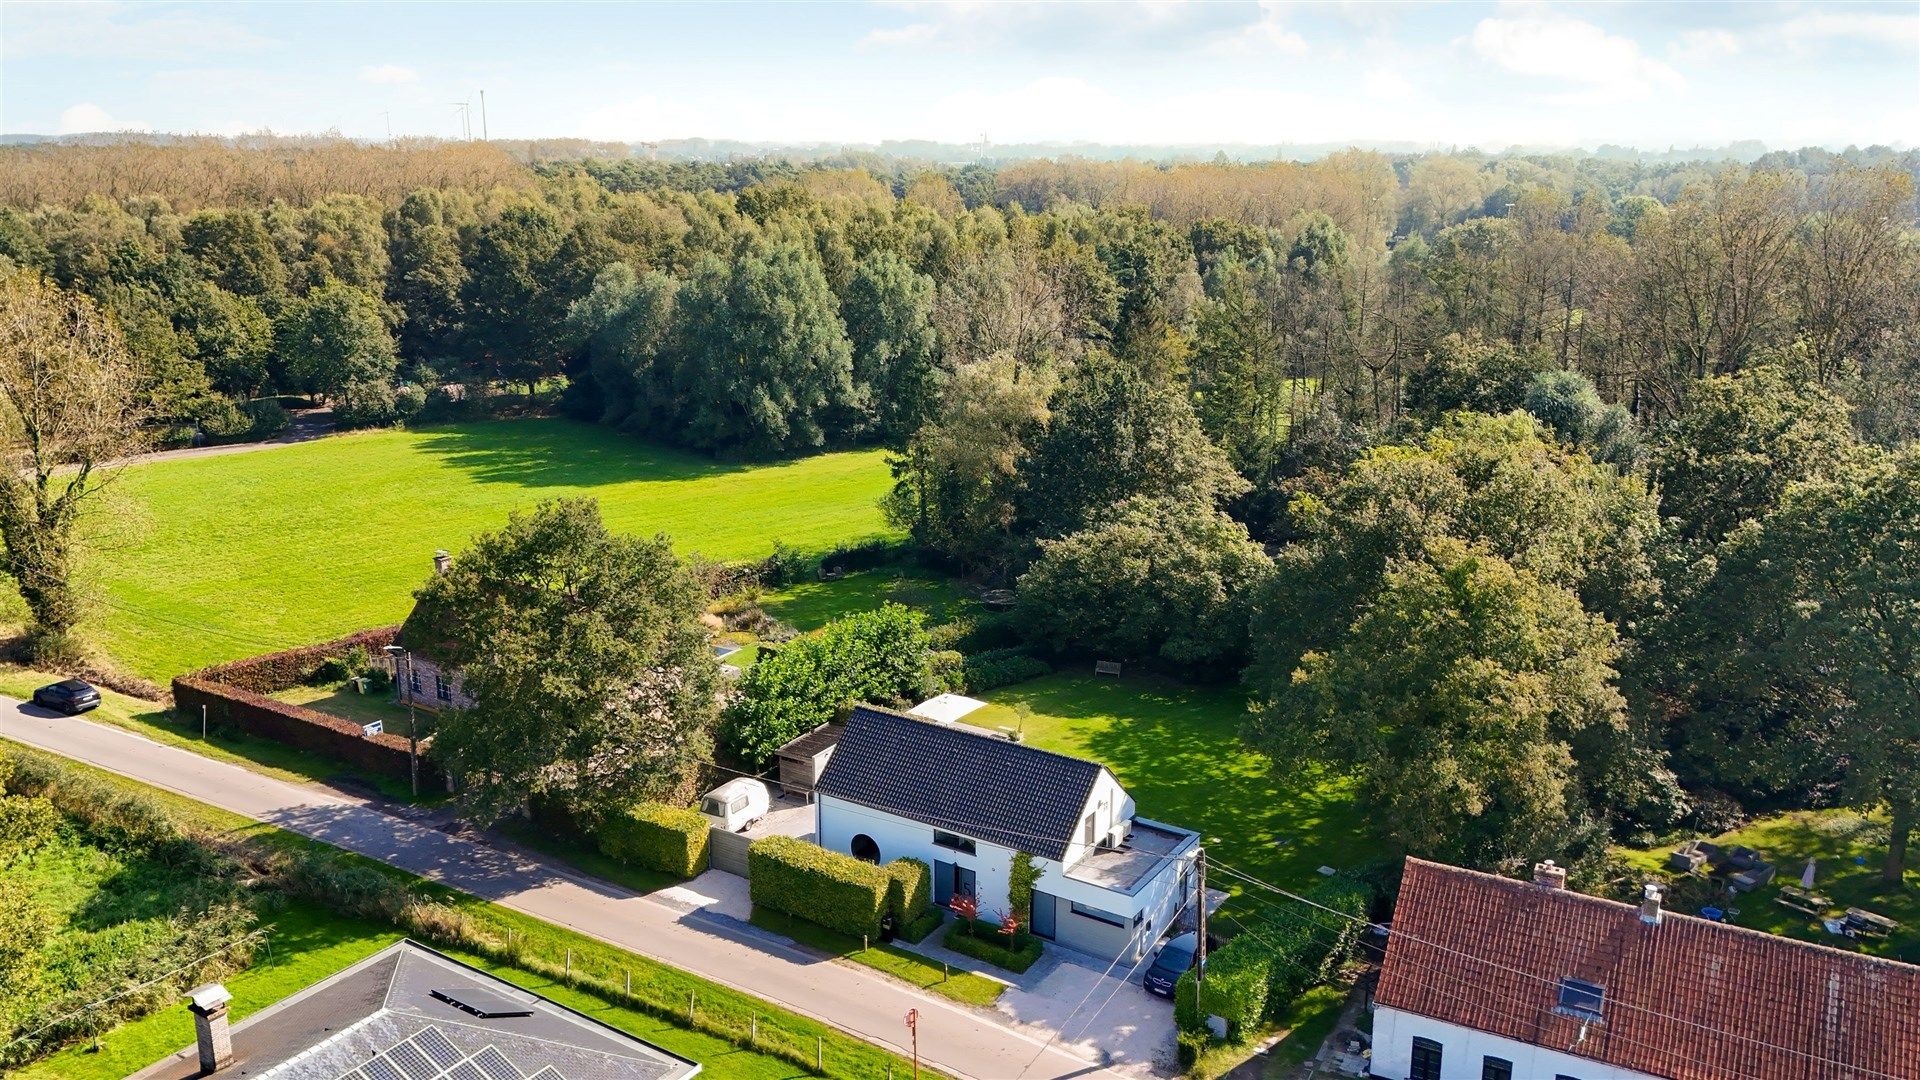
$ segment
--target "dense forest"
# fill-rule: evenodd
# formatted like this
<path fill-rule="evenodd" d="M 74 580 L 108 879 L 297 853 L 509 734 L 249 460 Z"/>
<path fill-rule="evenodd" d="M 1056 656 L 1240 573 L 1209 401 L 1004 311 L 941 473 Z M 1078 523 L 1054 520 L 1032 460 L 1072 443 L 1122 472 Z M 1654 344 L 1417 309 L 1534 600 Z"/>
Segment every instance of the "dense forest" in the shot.
<path fill-rule="evenodd" d="M 1246 735 L 1279 763 L 1320 761 L 1355 774 L 1396 840 L 1418 853 L 1496 868 L 1549 853 L 1591 859 L 1610 837 L 1714 823 L 1753 808 L 1846 804 L 1890 812 L 1896 878 L 1920 788 L 1920 322 L 1914 152 L 1774 153 L 1748 165 L 1577 157 L 1340 153 L 1307 164 L 1041 161 L 935 169 L 876 159 L 707 163 L 553 157 L 528 165 L 480 144 L 365 147 L 317 144 L 36 147 L 0 149 L 0 263 L 91 299 L 124 336 L 155 431 L 242 438 L 284 424 L 279 395 L 329 400 L 346 425 L 483 414 L 507 394 L 652 439 L 737 458 L 879 443 L 895 451 L 890 515 L 931 558 L 979 582 L 1015 586 L 1025 632 L 1056 649 L 1138 659 L 1196 678 L 1246 678 L 1259 700 Z"/>

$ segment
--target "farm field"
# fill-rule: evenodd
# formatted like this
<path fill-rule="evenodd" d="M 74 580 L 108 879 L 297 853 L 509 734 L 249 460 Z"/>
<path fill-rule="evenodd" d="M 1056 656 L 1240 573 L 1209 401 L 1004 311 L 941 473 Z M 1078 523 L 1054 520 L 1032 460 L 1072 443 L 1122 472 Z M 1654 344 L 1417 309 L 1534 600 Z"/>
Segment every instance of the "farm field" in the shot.
<path fill-rule="evenodd" d="M 1317 882 L 1320 865 L 1352 870 L 1379 854 L 1348 782 L 1303 771 L 1277 778 L 1262 757 L 1242 745 L 1238 734 L 1247 699 L 1236 687 L 1193 687 L 1143 678 L 1114 679 L 1062 672 L 985 693 L 990 705 L 965 720 L 983 727 L 1021 727 L 1030 745 L 1103 762 L 1134 796 L 1140 816 L 1196 830 L 1205 839 L 1211 859 L 1280 887 L 1299 888 Z M 1209 878 L 1209 886 L 1245 895 L 1242 884 L 1222 874 Z"/>
<path fill-rule="evenodd" d="M 437 547 L 458 552 L 475 532 L 503 525 L 508 512 L 556 497 L 596 496 L 611 528 L 628 532 L 667 532 L 680 552 L 732 560 L 764 555 L 777 540 L 807 551 L 888 534 L 876 502 L 891 483 L 880 451 L 835 453 L 766 464 L 727 463 L 648 444 L 596 426 L 553 418 L 357 433 L 250 453 L 159 461 L 129 467 L 113 482 L 115 516 L 127 523 L 87 568 L 97 607 L 86 629 L 124 668 L 156 682 L 208 664 L 316 641 L 402 619 Z"/>

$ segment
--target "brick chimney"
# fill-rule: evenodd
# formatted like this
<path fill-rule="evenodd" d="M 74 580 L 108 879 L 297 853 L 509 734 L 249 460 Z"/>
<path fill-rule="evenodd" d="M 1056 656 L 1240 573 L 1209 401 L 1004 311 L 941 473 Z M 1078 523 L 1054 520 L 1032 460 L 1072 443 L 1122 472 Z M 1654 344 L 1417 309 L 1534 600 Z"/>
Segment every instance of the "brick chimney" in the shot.
<path fill-rule="evenodd" d="M 451 556 L 449 552 L 443 549 L 435 551 L 433 558 L 434 570 L 436 574 L 444 575 L 449 571 L 451 564 Z"/>
<path fill-rule="evenodd" d="M 1549 889 L 1562 890 L 1566 889 L 1567 872 L 1565 868 L 1556 865 L 1554 861 L 1549 859 L 1533 865 L 1533 879 L 1536 884 Z"/>
<path fill-rule="evenodd" d="M 221 984 L 215 983 L 202 986 L 189 992 L 189 1011 L 194 1014 L 201 1075 L 209 1075 L 227 1067 L 232 1062 L 233 1054 L 228 1017 L 228 1009 L 232 994 Z"/>
<path fill-rule="evenodd" d="M 1640 920 L 1650 926 L 1657 926 L 1663 921 L 1663 890 L 1661 885 L 1655 882 L 1648 882 L 1643 887 L 1643 900 L 1640 906 Z"/>

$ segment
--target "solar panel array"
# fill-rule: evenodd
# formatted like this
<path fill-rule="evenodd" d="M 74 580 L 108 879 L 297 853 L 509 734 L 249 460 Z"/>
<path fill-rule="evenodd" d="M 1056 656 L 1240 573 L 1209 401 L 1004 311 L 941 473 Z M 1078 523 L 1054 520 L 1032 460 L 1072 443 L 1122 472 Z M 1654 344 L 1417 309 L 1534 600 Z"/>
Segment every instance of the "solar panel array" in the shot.
<path fill-rule="evenodd" d="M 465 1053 L 437 1028 L 429 1026 L 387 1049 L 369 1061 L 341 1075 L 338 1080 L 565 1080 L 564 1076 L 549 1064 L 530 1078 L 526 1076 L 494 1046 L 488 1045 L 473 1054 Z"/>

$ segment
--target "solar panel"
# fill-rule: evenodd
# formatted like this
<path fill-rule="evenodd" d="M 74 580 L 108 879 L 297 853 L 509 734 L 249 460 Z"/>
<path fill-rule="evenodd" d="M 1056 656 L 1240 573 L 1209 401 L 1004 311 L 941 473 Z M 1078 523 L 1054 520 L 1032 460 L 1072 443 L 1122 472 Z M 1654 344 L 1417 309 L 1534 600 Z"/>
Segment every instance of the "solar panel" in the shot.
<path fill-rule="evenodd" d="M 428 1027 L 416 1034 L 411 1041 L 423 1051 L 431 1061 L 443 1069 L 448 1069 L 459 1063 L 465 1056 L 438 1028 Z"/>
<path fill-rule="evenodd" d="M 530 1016 L 535 1012 L 531 1004 L 521 1001 L 493 988 L 468 986 L 449 989 L 431 990 L 431 996 L 475 1016 L 488 1019 Z"/>
<path fill-rule="evenodd" d="M 487 1080 L 487 1078 L 471 1060 L 462 1062 L 445 1074 L 447 1080 Z"/>
<path fill-rule="evenodd" d="M 407 1076 L 393 1063 L 384 1055 L 375 1058 L 361 1066 L 361 1070 L 369 1080 L 410 1080 Z"/>
<path fill-rule="evenodd" d="M 442 1070 L 429 1060 L 425 1053 L 409 1040 L 393 1047 L 386 1056 L 395 1063 L 410 1080 L 431 1080 Z"/>
<path fill-rule="evenodd" d="M 495 1047 L 490 1044 L 470 1059 L 489 1080 L 522 1080 L 522 1073 Z"/>

